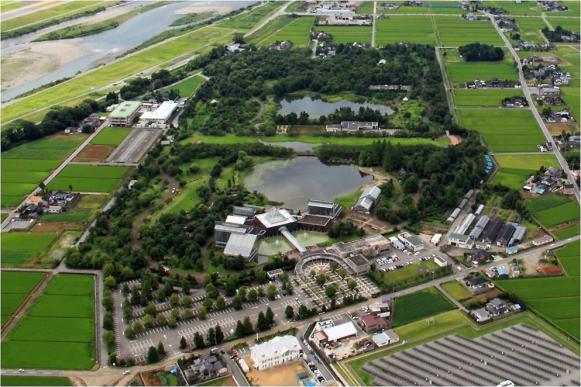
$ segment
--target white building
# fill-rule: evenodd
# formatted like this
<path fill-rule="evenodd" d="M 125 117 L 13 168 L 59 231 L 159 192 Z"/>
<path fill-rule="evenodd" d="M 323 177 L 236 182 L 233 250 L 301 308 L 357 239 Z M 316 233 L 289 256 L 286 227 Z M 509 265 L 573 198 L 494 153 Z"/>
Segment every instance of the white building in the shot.
<path fill-rule="evenodd" d="M 147 111 L 142 114 L 139 121 L 138 127 L 149 128 L 154 128 L 165 129 L 169 123 L 170 120 L 174 114 L 178 106 L 178 103 L 173 101 L 163 101 L 154 111 Z"/>
<path fill-rule="evenodd" d="M 350 321 L 345 323 L 328 328 L 324 329 L 323 332 L 327 342 L 335 342 L 344 339 L 352 337 L 357 335 L 357 330 L 354 324 Z"/>
<path fill-rule="evenodd" d="M 297 338 L 293 336 L 288 335 L 286 336 L 278 336 L 264 343 L 254 345 L 251 349 L 251 357 L 255 368 L 259 370 L 263 370 L 296 360 L 302 355 L 302 352 L 300 344 Z"/>
<path fill-rule="evenodd" d="M 353 212 L 354 211 L 370 214 L 372 208 L 377 202 L 381 193 L 381 189 L 377 186 L 373 186 L 365 189 L 356 203 L 352 208 Z"/>
<path fill-rule="evenodd" d="M 424 245 L 423 241 L 418 237 L 417 236 L 407 232 L 403 232 L 398 235 L 398 239 L 409 249 L 415 252 L 417 252 L 423 250 L 425 246 Z"/>

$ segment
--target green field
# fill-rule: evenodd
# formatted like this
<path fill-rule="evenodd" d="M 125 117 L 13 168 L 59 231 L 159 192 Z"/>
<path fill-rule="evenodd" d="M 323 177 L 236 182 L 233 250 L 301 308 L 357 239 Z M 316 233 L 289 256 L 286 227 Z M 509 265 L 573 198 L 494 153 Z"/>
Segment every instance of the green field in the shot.
<path fill-rule="evenodd" d="M 273 20 L 263 28 L 257 31 L 254 35 L 250 37 L 249 41 L 258 46 L 268 46 L 274 42 L 291 41 L 295 47 L 307 47 L 310 39 L 310 32 L 315 19 L 314 17 L 296 17 L 284 16 Z"/>
<path fill-rule="evenodd" d="M 461 126 L 480 132 L 483 136 L 490 149 L 495 153 L 504 152 L 537 152 L 537 145 L 546 141 L 539 128 L 532 114 L 529 110 L 485 109 L 464 109 L 455 111 Z"/>
<path fill-rule="evenodd" d="M 571 18 L 566 18 L 568 19 L 550 16 L 546 18 L 554 30 L 558 25 L 565 29 L 571 31 L 580 32 L 580 24 L 579 26 L 580 21 L 579 19 Z"/>
<path fill-rule="evenodd" d="M 477 42 L 499 46 L 503 46 L 502 40 L 492 25 L 490 21 L 486 20 L 470 21 L 464 20 L 457 16 L 439 16 L 434 18 L 437 28 L 440 45 L 447 47 L 455 47 Z"/>
<path fill-rule="evenodd" d="M 39 140 L 30 142 L 16 147 L 2 153 L 1 177 L 2 189 L 1 203 L 3 208 L 16 206 L 42 181 L 48 176 L 50 171 L 56 168 L 87 136 L 81 135 L 55 135 Z"/>
<path fill-rule="evenodd" d="M 415 293 L 396 298 L 395 301 L 392 324 L 394 328 L 441 313 L 455 308 L 451 302 L 436 289 L 432 287 Z"/>
<path fill-rule="evenodd" d="M 515 18 L 517 25 L 519 28 L 518 32 L 524 40 L 535 43 L 544 44 L 545 42 L 541 29 L 547 26 L 542 18 L 532 18 L 528 17 L 526 18 Z"/>
<path fill-rule="evenodd" d="M 579 219 L 579 204 L 574 198 L 553 194 L 549 194 L 536 198 L 527 201 L 526 206 L 533 215 L 544 227 L 549 228 L 553 227 L 559 224 Z"/>
<path fill-rule="evenodd" d="M 558 239 L 562 240 L 579 235 L 580 235 L 581 232 L 579 223 L 575 223 L 575 224 L 565 227 L 564 227 L 552 232 L 557 236 Z"/>
<path fill-rule="evenodd" d="M 61 190 L 90 193 L 92 192 L 101 193 L 109 193 L 114 191 L 120 183 L 121 179 L 127 172 L 130 169 L 126 167 L 91 165 L 69 164 L 54 180 L 49 183 L 48 188 L 52 190 Z"/>
<path fill-rule="evenodd" d="M 0 376 L 0 384 L 4 386 L 72 386 L 71 381 L 66 377 L 55 377 L 33 376 Z"/>
<path fill-rule="evenodd" d="M 453 89 L 454 105 L 460 107 L 502 107 L 502 99 L 509 97 L 523 96 L 521 89 Z"/>
<path fill-rule="evenodd" d="M 561 97 L 563 98 L 572 114 L 577 121 L 578 122 L 580 118 L 579 113 L 581 109 L 581 96 L 580 91 L 581 83 L 579 79 L 575 79 L 570 81 L 568 86 L 561 87 Z"/>
<path fill-rule="evenodd" d="M 562 12 L 559 11 L 555 12 L 549 12 L 546 14 L 557 16 L 573 16 L 580 17 L 581 11 L 581 5 L 578 1 L 574 0 L 573 1 L 569 0 L 563 0 L 565 1 L 561 1 L 561 3 L 567 6 L 569 10 Z"/>
<path fill-rule="evenodd" d="M 432 26 L 432 22 L 429 16 L 392 16 L 388 18 L 379 18 L 376 22 L 376 45 L 379 47 L 388 44 L 403 42 L 429 44 L 434 44 L 435 40 L 435 35 Z"/>
<path fill-rule="evenodd" d="M 87 275 L 76 275 L 60 274 L 52 279 L 42 294 L 31 307 L 25 316 L 7 336 L 2 347 L 2 368 L 66 369 L 91 369 L 95 362 L 94 291 L 94 277 Z"/>
<path fill-rule="evenodd" d="M 39 256 L 55 239 L 57 235 L 50 233 L 35 233 L 13 232 L 3 233 L 1 250 L 2 256 L 2 267 L 17 267 L 21 266 L 31 259 Z"/>
<path fill-rule="evenodd" d="M 495 79 L 515 81 L 519 78 L 514 64 L 506 61 L 498 63 L 482 62 L 473 62 L 455 61 L 453 62 L 447 62 L 446 67 L 449 79 L 454 84 L 460 84 L 477 80 L 488 80 Z"/>
<path fill-rule="evenodd" d="M 338 44 L 344 43 L 345 44 L 352 43 L 356 42 L 362 44 L 367 44 L 371 43 L 372 31 L 371 26 L 315 26 L 316 31 L 322 31 L 331 35 L 333 41 Z"/>
<path fill-rule="evenodd" d="M 178 93 L 179 93 L 180 97 L 189 97 L 193 95 L 205 81 L 201 76 L 195 76 L 186 79 L 168 88 L 169 89 L 177 89 Z"/>
<path fill-rule="evenodd" d="M 218 26 L 228 28 L 247 31 L 256 26 L 257 23 L 262 19 L 272 13 L 285 3 L 280 2 L 269 2 L 261 6 L 255 7 L 250 11 L 246 11 L 242 13 L 226 19 L 217 23 Z"/>
<path fill-rule="evenodd" d="M 430 260 L 412 264 L 403 268 L 383 273 L 383 283 L 390 284 L 396 282 L 403 281 L 411 278 L 416 277 L 423 272 L 427 270 L 433 270 L 438 268 L 438 265 L 431 260 Z"/>
<path fill-rule="evenodd" d="M 498 287 L 508 292 L 516 294 L 527 306 L 559 327 L 579 341 L 580 335 L 579 331 L 580 313 L 579 305 L 580 299 L 579 272 L 579 243 L 578 241 L 555 251 L 568 274 L 564 277 L 532 278 L 496 281 Z"/>
<path fill-rule="evenodd" d="M 96 145 L 108 145 L 115 146 L 120 144 L 129 134 L 133 130 L 132 128 L 118 127 L 109 127 L 101 130 L 101 131 L 91 142 L 91 144 Z"/>
<path fill-rule="evenodd" d="M 505 9 L 510 15 L 534 16 L 536 15 L 540 16 L 542 11 L 541 7 L 538 7 L 535 1 L 525 1 L 518 3 L 511 1 L 497 0 L 493 1 L 485 0 L 484 4 Z"/>
<path fill-rule="evenodd" d="M 559 166 L 557 159 L 551 154 L 543 154 L 539 153 L 538 155 L 495 155 L 496 160 L 500 166 L 500 171 L 494 177 L 492 183 L 501 184 L 519 190 L 521 189 L 525 182 L 530 176 L 535 174 L 542 166 L 546 168 Z"/>
<path fill-rule="evenodd" d="M 38 272 L 21 272 L 1 271 L 1 323 L 4 324 L 17 309 L 28 295 L 36 286 L 44 276 L 44 273 Z"/>
<path fill-rule="evenodd" d="M 65 212 L 57 214 L 46 214 L 41 218 L 45 222 L 77 222 L 84 223 L 92 221 L 100 209 L 101 209 L 108 199 L 105 195 L 81 195 L 81 197 L 74 206 L 74 207 Z"/>
<path fill-rule="evenodd" d="M 444 290 L 451 296 L 457 300 L 462 301 L 472 297 L 472 293 L 465 287 L 459 282 L 454 280 L 454 281 L 447 282 L 441 285 Z"/>
<path fill-rule="evenodd" d="M 560 45 L 556 47 L 554 52 L 556 56 L 557 56 L 561 59 L 561 63 L 559 65 L 561 68 L 571 73 L 574 78 L 577 78 L 581 76 L 580 70 L 581 62 L 579 51 L 572 46 Z"/>

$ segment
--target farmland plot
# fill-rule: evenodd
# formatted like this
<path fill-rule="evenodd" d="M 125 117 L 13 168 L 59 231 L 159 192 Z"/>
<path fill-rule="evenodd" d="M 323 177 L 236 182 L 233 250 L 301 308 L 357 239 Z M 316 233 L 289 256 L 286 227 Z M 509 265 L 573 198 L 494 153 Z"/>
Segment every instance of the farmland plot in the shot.
<path fill-rule="evenodd" d="M 404 325 L 414 321 L 435 315 L 455 308 L 451 302 L 438 291 L 434 288 L 429 288 L 424 290 L 404 296 L 395 299 L 395 307 L 393 321 L 393 327 Z"/>
<path fill-rule="evenodd" d="M 435 35 L 432 26 L 431 18 L 427 16 L 392 16 L 388 18 L 379 18 L 376 22 L 376 43 L 378 47 L 388 44 L 403 42 L 429 44 L 434 44 L 435 40 Z"/>
<path fill-rule="evenodd" d="M 291 41 L 295 47 L 305 47 L 308 45 L 310 37 L 310 32 L 315 19 L 314 17 L 282 17 L 274 20 L 262 30 L 257 31 L 254 37 L 249 40 L 259 46 L 268 46 L 274 42 Z"/>
<path fill-rule="evenodd" d="M 45 273 L 37 272 L 21 272 L 1 271 L 1 323 L 4 324 L 17 309 L 28 295 L 40 281 L 43 277 Z"/>
<path fill-rule="evenodd" d="M 500 166 L 500 171 L 494 176 L 493 183 L 498 183 L 519 190 L 522 188 L 526 179 L 537 172 L 542 167 L 558 167 L 558 163 L 555 157 L 551 154 L 540 154 L 538 155 L 497 155 L 495 157 Z"/>
<path fill-rule="evenodd" d="M 97 166 L 93 165 L 88 165 L 70 164 L 50 183 L 48 187 L 55 190 L 68 190 L 78 192 L 88 192 L 109 193 L 116 189 L 120 182 L 122 177 L 127 173 L 128 167 Z"/>
<path fill-rule="evenodd" d="M 457 16 L 437 16 L 435 20 L 441 45 L 447 47 L 456 47 L 475 42 L 501 46 L 504 44 L 489 20 L 468 21 Z"/>
<path fill-rule="evenodd" d="M 330 34 L 334 42 L 338 44 L 343 43 L 353 43 L 355 42 L 364 44 L 371 43 L 371 38 L 372 30 L 370 26 L 318 26 L 314 28 L 318 31 L 322 31 Z"/>
<path fill-rule="evenodd" d="M 3 233 L 1 250 L 2 254 L 2 267 L 17 267 L 21 266 L 31 259 L 40 255 L 55 239 L 55 234 L 51 233 L 36 233 L 10 232 L 8 233 Z"/>
<path fill-rule="evenodd" d="M 453 89 L 454 101 L 454 106 L 479 107 L 501 107 L 502 100 L 505 98 L 514 97 L 523 95 L 521 89 Z"/>

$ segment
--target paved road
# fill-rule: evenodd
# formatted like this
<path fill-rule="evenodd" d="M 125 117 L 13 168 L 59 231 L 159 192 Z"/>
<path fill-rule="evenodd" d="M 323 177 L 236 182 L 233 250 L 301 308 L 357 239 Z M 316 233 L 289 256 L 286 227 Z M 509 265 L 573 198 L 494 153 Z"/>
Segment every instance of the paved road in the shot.
<path fill-rule="evenodd" d="M 374 1 L 373 4 L 372 26 L 372 34 L 371 47 L 376 47 L 376 30 L 377 10 L 377 1 Z"/>
<path fill-rule="evenodd" d="M 516 51 L 511 44 L 508 39 L 498 26 L 494 15 L 486 14 L 502 39 L 505 45 L 509 50 L 514 59 L 517 64 L 519 75 L 519 80 L 521 84 L 523 92 L 528 101 L 529 107 L 548 142 L 552 145 L 554 151 L 553 151 L 561 167 L 565 172 L 570 182 L 573 182 L 575 196 L 577 201 L 581 201 L 581 197 L 579 188 L 576 183 L 575 179 L 566 161 L 560 152 L 551 134 L 535 106 L 526 79 L 524 75 L 522 63 Z"/>

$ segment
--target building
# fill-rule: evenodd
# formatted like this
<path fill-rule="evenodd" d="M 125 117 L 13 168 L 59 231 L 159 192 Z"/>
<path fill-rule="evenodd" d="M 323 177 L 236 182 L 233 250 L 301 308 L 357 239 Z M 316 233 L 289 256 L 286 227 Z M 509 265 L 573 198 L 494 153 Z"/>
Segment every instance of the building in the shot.
<path fill-rule="evenodd" d="M 448 265 L 448 262 L 443 258 L 437 255 L 434 255 L 433 258 L 435 263 L 440 267 L 444 267 Z"/>
<path fill-rule="evenodd" d="M 398 235 L 398 239 L 409 249 L 415 252 L 417 252 L 423 250 L 425 246 L 423 241 L 417 236 L 407 232 L 403 232 Z"/>
<path fill-rule="evenodd" d="M 378 346 L 376 347 L 381 347 L 399 342 L 400 339 L 398 335 L 392 330 L 387 330 L 389 331 L 385 331 L 377 333 L 372 336 L 372 341 Z"/>
<path fill-rule="evenodd" d="M 491 283 L 487 278 L 480 276 L 475 276 L 465 280 L 465 284 L 468 288 L 473 290 L 477 289 L 481 289 L 489 286 Z"/>
<path fill-rule="evenodd" d="M 457 218 L 461 211 L 461 208 L 455 208 L 449 217 L 448 217 L 446 221 L 449 223 L 453 223 L 456 218 Z"/>
<path fill-rule="evenodd" d="M 485 216 L 480 217 L 475 226 L 472 230 L 469 235 L 473 240 L 478 240 L 481 236 L 485 228 L 488 224 L 489 220 L 489 216 L 483 215 Z"/>
<path fill-rule="evenodd" d="M 277 336 L 266 342 L 254 345 L 251 349 L 251 358 L 256 369 L 263 370 L 297 360 L 302 354 L 302 350 L 298 339 L 293 336 L 287 335 L 285 336 Z"/>
<path fill-rule="evenodd" d="M 383 235 L 379 234 L 368 236 L 360 239 L 347 242 L 339 242 L 333 245 L 330 249 L 342 258 L 352 255 L 361 254 L 367 257 L 375 257 L 380 253 L 389 249 L 390 243 Z"/>
<path fill-rule="evenodd" d="M 472 224 L 475 219 L 475 215 L 471 213 L 469 213 L 464 219 L 460 225 L 456 228 L 455 233 L 460 234 L 465 234 L 466 232 Z"/>
<path fill-rule="evenodd" d="M 123 101 L 113 110 L 109 116 L 109 121 L 111 126 L 117 126 L 122 127 L 131 126 L 135 120 L 138 114 L 141 105 L 141 101 Z"/>
<path fill-rule="evenodd" d="M 462 234 L 461 234 L 454 233 L 450 234 L 448 239 L 450 245 L 456 246 L 460 248 L 467 249 L 472 248 L 474 244 L 473 240 L 470 236 Z"/>
<path fill-rule="evenodd" d="M 405 246 L 397 237 L 393 236 L 388 239 L 393 247 L 401 251 L 405 250 Z"/>
<path fill-rule="evenodd" d="M 269 236 L 276 235 L 279 231 L 280 228 L 285 227 L 290 230 L 295 229 L 297 224 L 297 220 L 290 214 L 288 210 L 280 208 L 273 208 L 267 212 L 260 214 L 256 215 L 256 222 L 258 226 L 266 230 L 266 235 Z"/>
<path fill-rule="evenodd" d="M 234 206 L 233 208 L 232 215 L 243 216 L 250 220 L 254 219 L 255 215 L 256 215 L 256 211 L 254 208 L 242 206 Z"/>
<path fill-rule="evenodd" d="M 483 264 L 492 260 L 492 254 L 482 249 L 477 249 L 475 250 L 470 252 L 466 254 L 467 259 L 475 265 Z"/>
<path fill-rule="evenodd" d="M 353 254 L 355 255 L 350 255 L 344 259 L 345 264 L 349 267 L 353 274 L 360 275 L 367 274 L 371 269 L 369 261 L 361 254 Z"/>
<path fill-rule="evenodd" d="M 354 211 L 370 214 L 371 210 L 378 200 L 381 193 L 381 189 L 377 186 L 373 186 L 365 189 L 356 203 L 352 208 L 353 212 Z"/>
<path fill-rule="evenodd" d="M 512 237 L 516 229 L 516 227 L 512 224 L 507 222 L 501 230 L 497 241 L 497 245 L 500 246 L 507 246 Z"/>
<path fill-rule="evenodd" d="M 367 333 L 371 333 L 390 328 L 389 327 L 389 322 L 384 318 L 378 316 L 374 314 L 368 314 L 361 317 L 358 321 L 359 326 Z"/>
<path fill-rule="evenodd" d="M 258 235 L 252 234 L 231 234 L 225 246 L 224 250 L 224 254 L 227 256 L 242 257 L 249 261 L 255 259 L 258 253 L 257 241 L 258 243 Z"/>
<path fill-rule="evenodd" d="M 380 130 L 378 122 L 370 122 L 348 121 L 343 121 L 339 124 L 330 124 L 326 125 L 326 131 L 329 132 L 352 132 L 352 133 L 360 131 L 376 131 Z"/>
<path fill-rule="evenodd" d="M 176 111 L 178 107 L 178 103 L 174 101 L 164 101 L 154 110 L 144 112 L 141 116 L 139 120 L 138 127 L 145 128 L 154 128 L 163 129 L 167 128 L 170 121 Z"/>
<path fill-rule="evenodd" d="M 336 342 L 345 339 L 357 336 L 357 330 L 353 323 L 350 321 L 345 323 L 327 328 L 322 331 L 326 342 Z"/>
<path fill-rule="evenodd" d="M 441 240 L 443 234 L 439 233 L 435 233 L 432 237 L 430 241 L 433 245 L 437 246 Z"/>
<path fill-rule="evenodd" d="M 226 245 L 231 235 L 236 234 L 245 234 L 249 231 L 246 227 L 242 227 L 235 225 L 228 224 L 224 222 L 225 223 L 216 223 L 214 227 L 214 235 L 215 243 L 216 247 L 224 248 Z"/>
<path fill-rule="evenodd" d="M 485 235 L 483 239 L 484 242 L 490 244 L 495 241 L 501 230 L 504 224 L 503 220 L 499 218 L 495 218 L 490 224 L 487 228 Z"/>
<path fill-rule="evenodd" d="M 194 359 L 191 365 L 184 370 L 184 375 L 188 382 L 193 385 L 200 382 L 224 376 L 228 374 L 228 369 L 225 363 L 215 355 L 211 355 Z"/>
<path fill-rule="evenodd" d="M 517 226 L 508 244 L 510 246 L 514 246 L 519 244 L 523 242 L 526 235 L 527 229 L 526 227 L 522 226 Z"/>
<path fill-rule="evenodd" d="M 340 215 L 342 208 L 338 203 L 331 201 L 318 200 L 310 199 L 307 206 L 309 215 L 313 215 L 329 217 L 335 219 Z"/>

